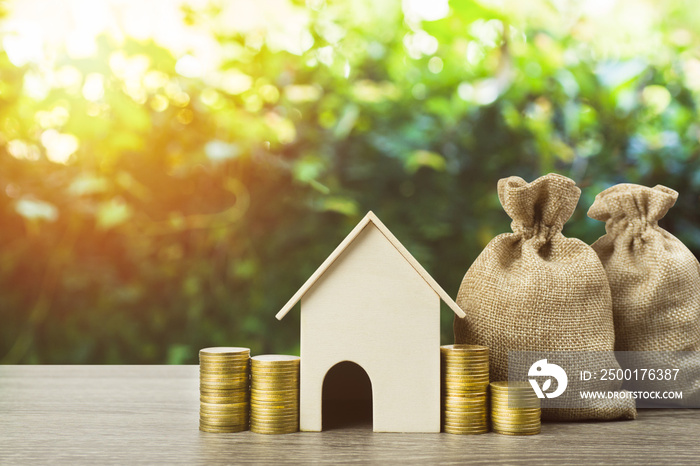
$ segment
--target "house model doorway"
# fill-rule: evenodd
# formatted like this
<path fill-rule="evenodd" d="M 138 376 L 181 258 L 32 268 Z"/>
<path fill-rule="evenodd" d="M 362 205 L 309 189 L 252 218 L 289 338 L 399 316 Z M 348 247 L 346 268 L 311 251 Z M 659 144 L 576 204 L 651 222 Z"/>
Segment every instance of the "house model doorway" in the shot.
<path fill-rule="evenodd" d="M 370 378 L 364 369 L 354 362 L 348 361 L 343 361 L 332 367 L 327 373 L 324 379 L 322 394 L 323 398 L 322 402 L 323 430 L 330 430 L 342 428 L 361 428 L 372 429 L 372 386 Z"/>

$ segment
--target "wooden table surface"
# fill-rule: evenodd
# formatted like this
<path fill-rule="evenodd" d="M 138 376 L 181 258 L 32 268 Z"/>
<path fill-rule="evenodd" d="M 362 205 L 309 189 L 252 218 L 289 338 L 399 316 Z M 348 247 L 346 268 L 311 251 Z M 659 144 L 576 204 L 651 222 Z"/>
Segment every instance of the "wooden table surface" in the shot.
<path fill-rule="evenodd" d="M 539 436 L 513 437 L 492 433 L 474 436 L 459 436 L 447 434 L 401 434 L 373 433 L 368 429 L 351 428 L 318 433 L 298 433 L 276 436 L 269 436 L 245 432 L 233 434 L 211 434 L 198 431 L 198 366 L 0 366 L 0 464 L 58 463 L 63 464 L 130 464 L 321 463 L 378 463 L 589 464 L 700 464 L 700 410 L 643 410 L 636 421 L 567 423 L 545 423 Z"/>

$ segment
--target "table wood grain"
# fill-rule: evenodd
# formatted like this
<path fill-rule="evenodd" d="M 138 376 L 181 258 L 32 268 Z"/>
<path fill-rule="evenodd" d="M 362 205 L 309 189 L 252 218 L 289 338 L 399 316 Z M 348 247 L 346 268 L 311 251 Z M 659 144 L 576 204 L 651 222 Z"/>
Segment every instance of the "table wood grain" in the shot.
<path fill-rule="evenodd" d="M 447 434 L 402 434 L 372 433 L 369 429 L 349 428 L 317 433 L 298 433 L 276 436 L 269 436 L 245 432 L 233 434 L 211 434 L 198 431 L 198 366 L 0 366 L 0 464 L 56 463 L 61 464 L 152 464 L 325 463 L 526 464 L 700 464 L 700 410 L 641 410 L 637 421 L 562 423 L 544 423 L 540 436 L 514 437 L 492 433 L 475 436 L 459 436 Z"/>

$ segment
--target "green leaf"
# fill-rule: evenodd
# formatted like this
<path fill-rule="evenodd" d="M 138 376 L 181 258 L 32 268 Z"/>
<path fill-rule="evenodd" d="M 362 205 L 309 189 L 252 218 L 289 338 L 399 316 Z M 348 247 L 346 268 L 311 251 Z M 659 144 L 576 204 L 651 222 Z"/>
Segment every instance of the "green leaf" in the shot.
<path fill-rule="evenodd" d="M 425 167 L 438 171 L 444 171 L 446 168 L 446 162 L 443 156 L 435 152 L 424 150 L 416 150 L 410 154 L 404 163 L 404 166 L 407 172 L 412 174 L 418 171 L 420 168 Z"/>

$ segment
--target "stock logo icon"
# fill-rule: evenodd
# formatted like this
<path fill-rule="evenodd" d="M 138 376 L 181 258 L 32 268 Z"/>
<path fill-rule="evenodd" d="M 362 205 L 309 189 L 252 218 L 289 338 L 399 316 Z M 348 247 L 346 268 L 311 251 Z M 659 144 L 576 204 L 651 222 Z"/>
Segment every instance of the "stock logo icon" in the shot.
<path fill-rule="evenodd" d="M 542 399 L 546 397 L 549 398 L 555 398 L 561 395 L 565 390 L 568 384 L 568 377 L 565 371 L 558 365 L 547 362 L 547 359 L 542 359 L 534 363 L 530 368 L 528 373 L 529 381 L 535 392 L 538 398 Z M 538 380 L 531 377 L 547 377 L 540 388 Z M 553 378 L 557 383 L 556 389 L 549 394 L 548 391 L 552 386 Z"/>

